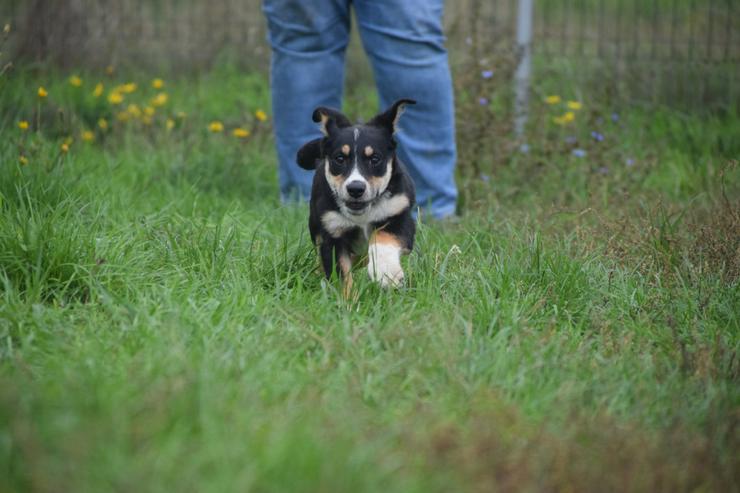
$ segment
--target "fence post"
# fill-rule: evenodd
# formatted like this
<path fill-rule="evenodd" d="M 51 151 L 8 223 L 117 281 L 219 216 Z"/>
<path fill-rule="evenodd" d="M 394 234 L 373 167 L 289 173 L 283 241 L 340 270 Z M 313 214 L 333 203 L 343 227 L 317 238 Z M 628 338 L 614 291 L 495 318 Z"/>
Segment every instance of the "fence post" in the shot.
<path fill-rule="evenodd" d="M 518 0 L 518 7 L 516 40 L 517 66 L 514 77 L 515 89 L 514 127 L 516 137 L 520 139 L 523 135 L 528 113 L 528 101 L 529 81 L 531 70 L 531 51 L 533 6 L 534 0 Z"/>

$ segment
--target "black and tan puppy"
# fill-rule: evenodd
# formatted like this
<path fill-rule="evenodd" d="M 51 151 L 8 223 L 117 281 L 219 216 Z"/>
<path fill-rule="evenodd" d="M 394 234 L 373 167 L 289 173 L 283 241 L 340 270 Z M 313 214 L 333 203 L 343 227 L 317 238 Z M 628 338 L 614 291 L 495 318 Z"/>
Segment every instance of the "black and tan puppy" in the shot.
<path fill-rule="evenodd" d="M 348 118 L 336 110 L 320 107 L 313 112 L 313 120 L 318 123 L 324 136 L 306 144 L 298 151 L 297 162 L 303 169 L 316 169 L 311 192 L 309 228 L 312 239 L 319 249 L 322 265 L 328 279 L 335 270 L 344 279 L 346 294 L 351 287 L 351 270 L 353 259 L 367 252 L 369 277 L 383 286 L 400 286 L 405 280 L 399 257 L 412 250 L 416 226 L 410 212 L 416 201 L 413 182 L 395 153 L 396 143 L 393 136 L 399 118 L 406 104 L 415 104 L 414 100 L 402 99 L 364 125 L 352 125 Z"/>

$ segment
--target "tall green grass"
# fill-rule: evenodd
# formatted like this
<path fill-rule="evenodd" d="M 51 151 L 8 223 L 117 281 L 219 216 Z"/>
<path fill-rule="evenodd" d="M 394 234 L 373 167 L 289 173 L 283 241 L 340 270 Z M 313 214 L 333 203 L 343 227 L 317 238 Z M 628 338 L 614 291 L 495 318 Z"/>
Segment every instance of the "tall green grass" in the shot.
<path fill-rule="evenodd" d="M 187 112 L 187 122 L 172 131 L 125 125 L 90 144 L 76 140 L 66 155 L 58 154 L 61 138 L 80 129 L 74 123 L 22 136 L 15 121 L 34 111 L 34 82 L 44 80 L 52 97 L 67 86 L 62 75 L 12 75 L 2 91 L 0 178 L 0 489 L 4 491 L 539 491 L 543 490 L 620 491 L 732 490 L 738 487 L 738 365 L 740 300 L 738 250 L 737 121 L 624 109 L 599 144 L 587 140 L 599 116 L 608 119 L 612 108 L 592 106 L 567 130 L 550 124 L 554 109 L 542 105 L 532 117 L 543 123 L 529 135 L 529 152 L 510 151 L 508 161 L 483 144 L 477 169 L 465 159 L 459 165 L 464 211 L 459 223 L 420 222 L 416 249 L 405 261 L 408 284 L 402 291 L 381 291 L 357 267 L 355 298 L 344 301 L 340 286 L 323 280 L 306 232 L 307 207 L 279 205 L 271 137 L 266 126 L 244 141 L 205 130 L 213 118 L 235 126 L 266 105 L 266 80 L 224 68 L 201 78 L 167 81 L 172 108 Z M 374 102 L 351 96 L 346 112 L 366 116 Z M 587 152 L 585 159 L 572 155 L 571 132 Z M 29 164 L 18 164 L 19 145 L 27 152 Z M 463 155 L 475 142 L 461 133 Z M 63 105 L 76 116 L 74 97 Z"/>

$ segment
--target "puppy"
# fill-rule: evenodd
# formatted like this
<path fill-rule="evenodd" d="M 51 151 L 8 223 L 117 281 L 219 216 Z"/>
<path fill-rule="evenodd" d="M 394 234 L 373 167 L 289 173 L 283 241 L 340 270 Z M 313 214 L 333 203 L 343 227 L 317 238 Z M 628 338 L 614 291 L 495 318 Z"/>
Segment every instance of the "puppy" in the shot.
<path fill-rule="evenodd" d="M 324 137 L 310 141 L 298 151 L 297 162 L 303 169 L 315 169 L 310 202 L 309 230 L 313 241 L 318 247 L 322 265 L 327 279 L 336 271 L 343 280 L 345 296 L 349 294 L 352 284 L 351 271 L 353 259 L 367 252 L 369 277 L 384 287 L 397 287 L 403 284 L 404 274 L 400 261 L 401 254 L 408 254 L 413 248 L 415 225 L 411 212 L 415 204 L 415 194 L 413 182 L 395 153 L 396 143 L 393 136 L 397 128 L 397 122 L 406 105 L 415 104 L 413 100 L 401 99 L 363 125 L 352 125 L 348 118 L 336 110 L 319 106 L 313 113 L 312 119 L 319 124 Z"/>

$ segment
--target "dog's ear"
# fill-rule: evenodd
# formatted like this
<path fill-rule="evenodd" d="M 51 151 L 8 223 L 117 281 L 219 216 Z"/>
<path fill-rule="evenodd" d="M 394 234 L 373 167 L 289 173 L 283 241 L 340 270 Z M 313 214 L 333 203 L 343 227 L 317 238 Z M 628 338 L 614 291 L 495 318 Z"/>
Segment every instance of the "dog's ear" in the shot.
<path fill-rule="evenodd" d="M 317 138 L 307 143 L 300 148 L 297 154 L 296 161 L 301 168 L 308 170 L 312 170 L 316 169 L 318 160 L 321 159 L 322 144 L 323 138 Z"/>
<path fill-rule="evenodd" d="M 400 99 L 394 103 L 390 108 L 374 117 L 368 122 L 368 125 L 384 128 L 388 130 L 392 135 L 397 131 L 397 123 L 406 106 L 410 104 L 416 104 L 416 100 L 406 99 Z"/>
<path fill-rule="evenodd" d="M 320 129 L 325 136 L 328 136 L 339 128 L 351 127 L 351 123 L 347 117 L 337 110 L 325 107 L 319 107 L 314 110 L 312 117 L 313 121 L 320 124 Z"/>

